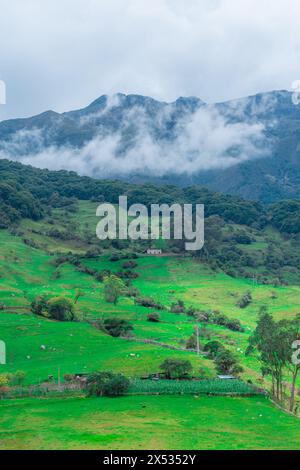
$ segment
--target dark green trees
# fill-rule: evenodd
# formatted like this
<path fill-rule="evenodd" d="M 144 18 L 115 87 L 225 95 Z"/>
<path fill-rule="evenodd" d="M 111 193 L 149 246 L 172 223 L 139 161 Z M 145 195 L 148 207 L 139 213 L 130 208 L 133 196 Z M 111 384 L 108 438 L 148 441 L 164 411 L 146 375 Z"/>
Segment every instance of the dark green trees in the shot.
<path fill-rule="evenodd" d="M 124 395 L 127 391 L 130 385 L 129 381 L 126 377 L 121 374 L 115 374 L 111 372 L 98 372 L 92 374 L 88 376 L 87 383 L 87 391 L 89 396 L 117 396 Z"/>

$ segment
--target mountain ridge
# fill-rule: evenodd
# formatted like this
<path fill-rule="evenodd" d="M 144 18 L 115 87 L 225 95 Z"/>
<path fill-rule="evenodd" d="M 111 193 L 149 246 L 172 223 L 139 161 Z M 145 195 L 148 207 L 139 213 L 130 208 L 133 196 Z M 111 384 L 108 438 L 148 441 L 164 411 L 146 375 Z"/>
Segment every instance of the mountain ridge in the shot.
<path fill-rule="evenodd" d="M 13 119 L 0 122 L 0 157 L 18 161 L 42 168 L 74 170 L 81 174 L 103 178 L 112 177 L 136 182 L 149 181 L 159 184 L 163 182 L 180 185 L 200 184 L 214 190 L 264 202 L 270 202 L 285 198 L 300 198 L 300 107 L 293 104 L 291 91 L 278 90 L 213 104 L 209 104 L 196 97 L 180 97 L 169 103 L 142 95 L 118 93 L 112 96 L 102 95 L 85 107 L 61 113 L 50 110 L 28 118 Z"/>

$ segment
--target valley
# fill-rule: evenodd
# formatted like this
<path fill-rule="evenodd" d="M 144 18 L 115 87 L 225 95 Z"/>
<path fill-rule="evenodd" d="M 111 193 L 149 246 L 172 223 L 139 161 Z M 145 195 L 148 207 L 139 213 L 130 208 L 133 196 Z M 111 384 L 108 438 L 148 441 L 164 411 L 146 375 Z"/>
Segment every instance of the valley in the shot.
<path fill-rule="evenodd" d="M 126 449 L 135 447 L 137 431 L 150 437 L 141 441 L 138 448 L 173 448 L 172 436 L 175 431 L 178 436 L 176 448 L 206 449 L 241 448 L 296 448 L 300 435 L 299 420 L 275 408 L 264 395 L 252 396 L 255 388 L 270 390 L 270 379 L 261 375 L 259 361 L 255 354 L 245 355 L 249 339 L 255 328 L 260 308 L 266 305 L 277 321 L 295 318 L 299 311 L 300 287 L 297 282 L 288 284 L 260 283 L 254 278 L 232 277 L 201 259 L 167 252 L 167 246 L 158 241 L 165 250 L 162 256 L 145 255 L 137 245 L 137 254 L 132 261 L 132 248 L 102 248 L 96 238 L 90 237 L 97 222 L 95 215 L 96 203 L 79 200 L 77 207 L 68 212 L 64 208 L 52 210 L 52 215 L 39 221 L 23 219 L 13 236 L 9 230 L 1 230 L 0 283 L 0 338 L 7 344 L 7 364 L 1 367 L 1 373 L 23 372 L 25 377 L 22 387 L 50 388 L 44 397 L 39 393 L 36 398 L 17 398 L 0 401 L 0 431 L 2 448 L 77 448 Z M 194 389 L 182 384 L 182 391 L 164 392 L 164 385 L 153 381 L 148 385 L 138 384 L 133 396 L 114 398 L 84 398 L 84 392 L 78 389 L 72 399 L 69 391 L 51 392 L 52 384 L 64 384 L 64 377 L 89 374 L 95 371 L 108 370 L 124 374 L 132 381 L 160 373 L 160 365 L 169 358 L 191 361 L 193 378 L 201 381 Z M 218 374 L 214 361 L 204 352 L 205 344 L 216 340 L 234 354 L 243 370 L 239 375 L 245 385 L 249 382 L 249 391 L 240 391 L 234 380 L 223 392 L 218 392 L 216 380 Z M 143 298 L 154 299 L 157 306 L 145 307 L 136 302 L 136 298 L 122 295 L 115 306 L 105 300 L 104 284 L 95 274 L 105 272 L 122 277 L 123 265 L 130 262 L 135 275 L 130 282 L 131 289 L 136 289 Z M 61 322 L 31 313 L 31 303 L 35 298 L 43 295 L 53 298 L 63 296 L 76 302 L 77 322 Z M 128 321 L 133 329 L 129 338 L 113 337 L 95 327 L 93 322 L 113 318 Z M 241 331 L 236 331 L 188 313 L 190 309 L 199 312 L 218 312 L 241 323 Z M 196 325 L 200 331 L 200 353 L 186 349 L 187 341 L 193 336 Z M 260 240 L 250 245 L 252 254 L 267 248 L 267 239 L 260 234 Z M 250 292 L 252 301 L 245 309 L 237 304 L 246 292 Z M 60 420 L 65 432 L 57 434 L 53 418 Z M 152 323 L 147 317 L 159 310 L 159 321 Z M 209 381 L 209 397 L 201 388 L 205 381 Z M 184 305 L 183 311 L 175 311 L 178 300 Z M 165 438 L 159 443 L 156 436 L 163 432 Z M 71 237 L 58 237 L 57 233 L 68 233 Z M 8 422 L 12 423 L 9 434 L 5 430 Z M 118 424 L 113 424 L 117 412 Z M 286 425 L 290 432 L 287 440 Z M 71 423 L 79 419 L 76 427 Z"/>

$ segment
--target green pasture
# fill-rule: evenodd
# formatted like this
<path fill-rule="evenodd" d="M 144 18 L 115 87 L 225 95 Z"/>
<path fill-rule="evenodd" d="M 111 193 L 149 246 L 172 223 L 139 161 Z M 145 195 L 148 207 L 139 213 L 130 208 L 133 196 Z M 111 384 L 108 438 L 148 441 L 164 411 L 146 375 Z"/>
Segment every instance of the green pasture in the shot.
<path fill-rule="evenodd" d="M 261 397 L 244 398 L 193 396 L 130 396 L 118 398 L 99 398 L 29 399 L 7 400 L 0 402 L 0 449 L 97 449 L 116 450 L 120 449 L 197 450 L 244 450 L 248 449 L 273 450 L 298 449 L 300 437 L 299 420 L 280 411 L 265 398 Z"/>
<path fill-rule="evenodd" d="M 259 364 L 255 357 L 245 357 L 244 353 L 247 346 L 249 334 L 253 331 L 260 306 L 267 305 L 276 318 L 291 317 L 300 312 L 300 286 L 279 287 L 258 285 L 249 280 L 232 278 L 221 272 L 214 272 L 206 265 L 188 257 L 160 257 L 142 256 L 138 258 L 136 272 L 140 275 L 133 283 L 141 292 L 142 296 L 150 296 L 164 305 L 165 309 L 160 312 L 161 322 L 153 324 L 147 321 L 148 312 L 156 311 L 135 305 L 133 299 L 123 297 L 116 306 L 104 301 L 102 284 L 89 275 L 81 273 L 72 265 L 67 263 L 58 267 L 54 265 L 55 255 L 25 245 L 20 237 L 11 236 L 8 232 L 0 230 L 1 251 L 0 258 L 0 302 L 11 307 L 23 306 L 29 309 L 31 300 L 38 295 L 45 294 L 51 296 L 64 295 L 72 299 L 79 288 L 84 293 L 76 307 L 81 323 L 59 323 L 35 317 L 29 311 L 16 309 L 17 314 L 0 311 L 0 338 L 6 341 L 8 352 L 8 364 L 1 367 L 2 371 L 24 370 L 27 374 L 27 381 L 35 383 L 45 380 L 48 376 L 69 373 L 80 373 L 97 369 L 112 369 L 136 376 L 159 371 L 159 365 L 167 357 L 176 355 L 191 359 L 196 377 L 205 373 L 209 378 L 215 375 L 213 362 L 185 351 L 175 351 L 156 345 L 145 344 L 141 341 L 150 340 L 184 349 L 186 341 L 191 335 L 195 326 L 195 320 L 187 315 L 171 313 L 168 309 L 173 302 L 182 299 L 187 306 L 192 305 L 199 310 L 217 310 L 232 318 L 239 318 L 245 329 L 244 333 L 233 332 L 225 328 L 212 325 L 199 325 L 209 330 L 212 339 L 218 339 L 236 354 L 244 368 L 244 379 L 256 380 L 259 375 Z M 110 338 L 97 330 L 86 322 L 96 318 L 105 318 L 113 315 L 129 320 L 133 325 L 136 342 Z M 97 270 L 110 269 L 113 273 L 121 270 L 124 259 L 113 263 L 107 253 L 95 259 L 83 259 L 82 263 Z M 237 306 L 238 299 L 248 290 L 252 293 L 253 303 L 244 310 Z M 46 351 L 40 349 L 42 345 L 46 346 Z"/>

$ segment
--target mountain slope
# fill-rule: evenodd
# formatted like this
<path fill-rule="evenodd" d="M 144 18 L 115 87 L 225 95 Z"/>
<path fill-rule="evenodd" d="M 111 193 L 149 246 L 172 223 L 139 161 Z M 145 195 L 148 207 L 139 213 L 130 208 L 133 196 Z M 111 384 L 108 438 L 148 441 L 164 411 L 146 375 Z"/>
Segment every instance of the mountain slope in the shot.
<path fill-rule="evenodd" d="M 300 149 L 299 145 L 300 129 L 300 106 L 293 105 L 290 92 L 285 91 L 274 91 L 210 106 L 196 97 L 180 98 L 172 103 L 160 102 L 145 96 L 117 94 L 111 97 L 102 96 L 85 108 L 60 114 L 50 111 L 28 118 L 0 122 L 0 157 L 19 161 L 43 168 L 74 170 L 81 174 L 97 177 L 116 177 L 136 182 L 146 181 L 171 183 L 183 186 L 194 184 L 201 184 L 215 190 L 265 202 L 269 202 L 284 198 L 300 198 Z"/>

